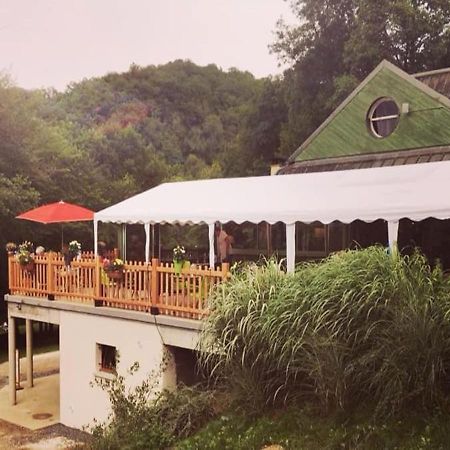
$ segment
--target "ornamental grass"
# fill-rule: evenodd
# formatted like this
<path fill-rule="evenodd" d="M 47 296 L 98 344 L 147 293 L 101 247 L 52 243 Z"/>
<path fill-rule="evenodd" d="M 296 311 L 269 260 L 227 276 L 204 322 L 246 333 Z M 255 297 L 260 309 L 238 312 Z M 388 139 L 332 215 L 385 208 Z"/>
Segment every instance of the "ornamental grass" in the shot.
<path fill-rule="evenodd" d="M 313 400 L 325 411 L 337 408 L 348 410 L 362 403 L 371 403 L 375 414 L 391 414 L 406 408 L 434 408 L 447 401 L 449 392 L 450 352 L 450 283 L 439 266 L 432 268 L 423 255 L 417 252 L 411 256 L 390 256 L 382 246 L 361 250 L 350 250 L 337 253 L 318 263 L 302 263 L 293 274 L 285 274 L 273 259 L 261 265 L 249 265 L 236 272 L 229 281 L 218 286 L 210 301 L 211 314 L 206 320 L 200 343 L 202 354 L 201 362 L 211 375 L 225 383 L 247 408 L 259 411 L 266 406 Z"/>

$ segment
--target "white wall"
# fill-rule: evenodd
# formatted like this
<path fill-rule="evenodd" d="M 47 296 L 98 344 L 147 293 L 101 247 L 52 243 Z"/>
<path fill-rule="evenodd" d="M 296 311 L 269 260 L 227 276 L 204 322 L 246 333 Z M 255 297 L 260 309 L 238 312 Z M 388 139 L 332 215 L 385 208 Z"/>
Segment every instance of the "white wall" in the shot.
<path fill-rule="evenodd" d="M 119 353 L 119 363 L 117 369 L 119 374 L 126 375 L 127 371 L 136 360 L 141 366 L 138 372 L 126 380 L 129 386 L 136 385 L 141 381 L 154 369 L 159 369 L 164 353 L 164 347 L 155 324 L 144 323 L 108 317 L 82 314 L 74 312 L 61 311 L 60 316 L 60 420 L 62 424 L 76 428 L 91 424 L 94 418 L 101 421 L 107 418 L 109 411 L 109 402 L 106 394 L 99 386 L 90 386 L 97 372 L 96 359 L 96 343 L 115 346 Z"/>

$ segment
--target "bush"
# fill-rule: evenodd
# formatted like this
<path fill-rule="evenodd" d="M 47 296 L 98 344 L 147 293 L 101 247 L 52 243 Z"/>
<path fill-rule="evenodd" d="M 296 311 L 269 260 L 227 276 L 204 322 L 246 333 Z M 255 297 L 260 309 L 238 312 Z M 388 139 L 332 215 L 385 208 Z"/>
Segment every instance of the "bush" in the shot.
<path fill-rule="evenodd" d="M 176 391 L 159 391 L 158 374 L 154 373 L 140 385 L 132 390 L 126 390 L 124 376 L 117 376 L 111 381 L 98 382 L 109 396 L 112 412 L 108 422 L 95 424 L 92 428 L 92 448 L 100 450 L 131 449 L 135 450 L 142 449 L 148 450 L 165 448 L 171 445 L 177 440 L 188 436 L 204 424 L 213 414 L 213 393 L 196 387 L 179 386 Z"/>
<path fill-rule="evenodd" d="M 409 257 L 392 257 L 382 247 L 340 252 L 319 263 L 306 263 L 299 266 L 294 274 L 284 274 L 273 260 L 260 267 L 255 265 L 247 267 L 215 291 L 211 300 L 211 310 L 201 340 L 202 362 L 212 375 L 227 381 L 228 387 L 257 412 L 263 406 L 309 398 L 317 399 L 325 410 L 336 407 L 347 409 L 370 398 L 374 403 L 376 413 L 392 413 L 411 405 L 432 408 L 444 400 L 448 390 L 446 378 L 450 370 L 450 285 L 439 267 L 432 269 L 422 254 L 416 253 Z"/>

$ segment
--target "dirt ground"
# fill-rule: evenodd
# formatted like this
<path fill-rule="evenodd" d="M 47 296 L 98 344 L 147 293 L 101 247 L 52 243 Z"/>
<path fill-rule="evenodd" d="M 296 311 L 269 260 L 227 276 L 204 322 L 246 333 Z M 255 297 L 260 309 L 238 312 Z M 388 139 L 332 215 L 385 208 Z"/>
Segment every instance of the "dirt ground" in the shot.
<path fill-rule="evenodd" d="M 34 431 L 0 420 L 0 450 L 11 450 L 15 449 L 30 450 L 47 450 L 78 449 L 85 448 L 84 444 L 88 442 L 89 436 L 87 433 L 58 424 Z M 37 378 L 59 372 L 59 352 L 52 352 L 46 354 L 36 355 L 34 358 L 34 376 Z M 4 386 L 8 383 L 8 362 L 0 364 L 0 388 Z M 25 362 L 21 360 L 21 379 L 25 377 Z"/>
<path fill-rule="evenodd" d="M 89 439 L 89 435 L 78 430 L 73 429 L 60 425 L 54 425 L 40 430 L 32 431 L 26 429 L 9 423 L 4 421 L 0 420 L 0 450 L 10 450 L 14 449 L 31 450 L 63 450 L 88 448 L 84 445 L 87 444 Z"/>

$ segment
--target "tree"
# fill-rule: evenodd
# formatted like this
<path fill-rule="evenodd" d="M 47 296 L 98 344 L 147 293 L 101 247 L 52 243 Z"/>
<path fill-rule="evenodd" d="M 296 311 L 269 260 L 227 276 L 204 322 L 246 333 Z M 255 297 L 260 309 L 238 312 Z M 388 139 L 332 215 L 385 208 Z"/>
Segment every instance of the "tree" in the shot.
<path fill-rule="evenodd" d="M 387 59 L 411 73 L 450 65 L 450 2 L 446 0 L 380 0 L 375 2 L 371 0 L 293 0 L 291 7 L 298 20 L 299 25 L 289 26 L 282 21 L 278 22 L 276 42 L 270 47 L 282 60 L 291 64 L 291 68 L 285 73 L 288 120 L 281 134 L 280 153 L 288 155 L 303 141 L 371 70 L 383 59 Z"/>

